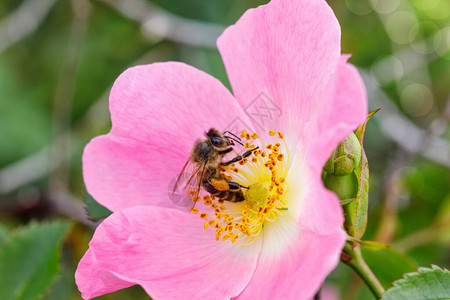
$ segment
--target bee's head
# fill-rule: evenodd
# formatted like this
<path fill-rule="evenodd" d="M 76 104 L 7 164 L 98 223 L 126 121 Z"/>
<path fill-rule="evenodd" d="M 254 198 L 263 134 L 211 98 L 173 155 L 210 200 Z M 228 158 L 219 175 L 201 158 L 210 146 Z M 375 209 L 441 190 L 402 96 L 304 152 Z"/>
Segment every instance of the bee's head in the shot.
<path fill-rule="evenodd" d="M 233 141 L 229 139 L 222 133 L 216 129 L 215 128 L 211 128 L 206 134 L 206 136 L 209 140 L 213 147 L 220 148 L 225 148 L 231 145 L 234 145 Z"/>

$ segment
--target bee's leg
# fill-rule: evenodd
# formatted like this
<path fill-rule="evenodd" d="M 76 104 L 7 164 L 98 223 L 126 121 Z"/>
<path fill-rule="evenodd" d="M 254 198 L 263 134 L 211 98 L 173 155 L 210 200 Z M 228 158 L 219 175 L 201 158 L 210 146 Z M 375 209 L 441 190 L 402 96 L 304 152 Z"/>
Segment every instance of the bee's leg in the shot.
<path fill-rule="evenodd" d="M 236 192 L 240 190 L 240 188 L 243 188 L 248 189 L 248 187 L 241 185 L 235 182 L 227 182 L 229 186 L 229 191 Z"/>
<path fill-rule="evenodd" d="M 220 156 L 221 155 L 224 155 L 232 151 L 234 149 L 231 147 L 229 148 L 228 148 L 225 150 L 219 151 Z"/>
<path fill-rule="evenodd" d="M 240 161 L 245 158 L 251 155 L 252 151 L 253 151 L 259 148 L 260 147 L 256 147 L 252 149 L 247 151 L 243 154 L 232 159 L 230 161 L 224 162 L 221 163 L 222 166 L 227 166 L 233 163 Z"/>

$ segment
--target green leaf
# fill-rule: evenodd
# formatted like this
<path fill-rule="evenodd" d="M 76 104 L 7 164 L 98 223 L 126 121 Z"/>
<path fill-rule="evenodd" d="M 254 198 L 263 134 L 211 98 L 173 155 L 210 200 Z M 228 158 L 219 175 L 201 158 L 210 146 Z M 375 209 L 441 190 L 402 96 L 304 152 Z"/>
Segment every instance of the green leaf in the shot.
<path fill-rule="evenodd" d="M 373 250 L 366 248 L 361 248 L 364 259 L 374 274 L 378 279 L 385 289 L 390 288 L 395 280 L 402 278 L 403 274 L 415 271 L 417 267 L 416 263 L 412 259 L 391 247 L 383 250 Z"/>
<path fill-rule="evenodd" d="M 86 194 L 86 198 L 85 201 L 86 205 L 86 209 L 90 218 L 93 220 L 103 219 L 107 217 L 113 213 L 105 207 L 100 204 L 88 194 Z"/>
<path fill-rule="evenodd" d="M 432 265 L 432 268 L 419 268 L 417 272 L 405 274 L 403 279 L 394 282 L 394 286 L 385 292 L 382 297 L 383 300 L 395 300 L 406 299 L 410 300 L 441 299 L 450 299 L 450 273 L 448 270 L 439 268 L 438 266 Z"/>
<path fill-rule="evenodd" d="M 54 279 L 58 272 L 59 266 L 59 247 L 70 225 L 66 222 L 54 221 L 56 222 L 38 224 L 33 223 L 19 230 L 11 235 L 3 244 L 0 250 L 0 299 L 5 300 L 22 300 L 37 299 L 42 297 Z"/>
<path fill-rule="evenodd" d="M 8 235 L 8 231 L 4 226 L 0 225 L 0 249 L 3 243 L 6 239 Z"/>

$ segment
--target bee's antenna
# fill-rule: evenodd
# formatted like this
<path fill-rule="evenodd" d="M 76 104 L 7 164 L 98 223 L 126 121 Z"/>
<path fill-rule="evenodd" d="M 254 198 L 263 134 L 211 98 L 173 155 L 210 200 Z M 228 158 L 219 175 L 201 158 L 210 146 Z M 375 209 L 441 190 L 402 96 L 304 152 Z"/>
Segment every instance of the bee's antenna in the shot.
<path fill-rule="evenodd" d="M 224 131 L 223 134 L 229 133 L 230 134 L 239 140 L 241 140 L 240 137 L 239 137 L 233 133 L 229 131 Z"/>
<path fill-rule="evenodd" d="M 245 146 L 243 144 L 240 140 L 236 140 L 236 139 L 226 135 L 224 135 L 225 137 L 236 142 L 242 146 Z"/>
<path fill-rule="evenodd" d="M 195 206 L 197 202 L 198 201 L 192 201 L 194 202 L 191 208 L 191 211 L 194 207 L 195 209 Z"/>

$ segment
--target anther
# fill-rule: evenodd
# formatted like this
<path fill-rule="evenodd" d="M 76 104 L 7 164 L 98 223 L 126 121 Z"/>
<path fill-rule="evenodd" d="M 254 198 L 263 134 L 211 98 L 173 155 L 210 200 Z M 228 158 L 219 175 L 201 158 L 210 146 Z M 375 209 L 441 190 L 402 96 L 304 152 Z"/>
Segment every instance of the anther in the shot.
<path fill-rule="evenodd" d="M 234 203 L 208 195 L 201 197 L 193 190 L 189 191 L 193 199 L 203 201 L 206 206 L 210 206 L 212 210 L 204 213 L 195 208 L 191 210 L 205 220 L 203 227 L 207 230 L 208 226 L 216 231 L 216 240 L 229 240 L 239 246 L 253 243 L 263 228 L 265 222 L 273 222 L 286 205 L 283 195 L 287 187 L 284 183 L 289 162 L 286 162 L 283 154 L 286 144 L 281 148 L 280 139 L 284 138 L 281 132 L 270 130 L 269 135 L 273 137 L 272 143 L 265 146 L 263 142 L 258 148 L 253 145 L 253 140 L 258 139 L 258 134 L 244 131 L 239 135 L 247 140 L 242 142 L 246 148 L 252 150 L 248 156 L 241 159 L 236 163 L 231 164 L 218 170 L 224 182 L 234 182 L 238 183 L 245 198 L 242 203 Z M 239 165 L 246 165 L 250 160 L 251 164 L 246 169 L 240 169 Z M 260 176 L 260 168 L 265 177 Z M 254 179 L 250 178 L 255 171 Z"/>

